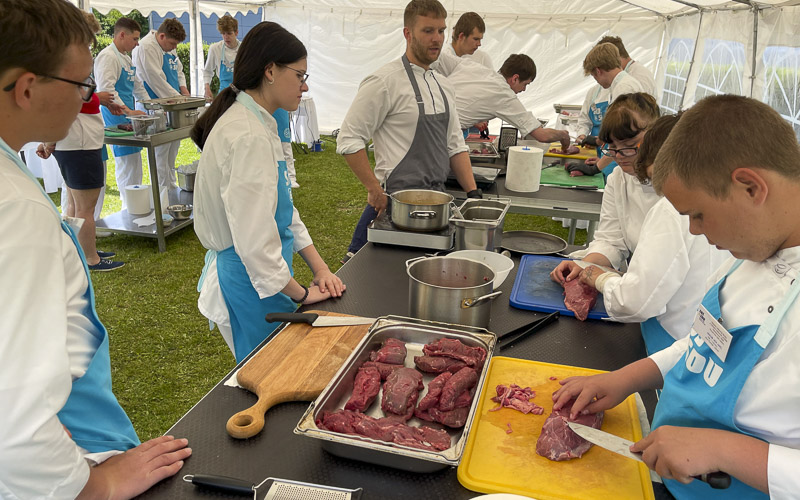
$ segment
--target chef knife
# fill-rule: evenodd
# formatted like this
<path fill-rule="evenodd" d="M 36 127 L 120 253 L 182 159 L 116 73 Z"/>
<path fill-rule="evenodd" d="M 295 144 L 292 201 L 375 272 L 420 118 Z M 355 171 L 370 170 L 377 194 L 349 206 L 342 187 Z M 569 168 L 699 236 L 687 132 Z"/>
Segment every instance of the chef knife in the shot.
<path fill-rule="evenodd" d="M 591 443 L 623 456 L 642 462 L 641 453 L 630 452 L 630 448 L 634 443 L 625 439 L 598 429 L 574 422 L 568 422 L 569 427 L 577 434 Z M 713 489 L 725 489 L 729 487 L 731 482 L 730 476 L 726 473 L 719 471 L 692 477 L 708 483 Z"/>
<path fill-rule="evenodd" d="M 593 191 L 598 190 L 598 186 L 588 185 L 577 185 L 567 186 L 551 184 L 543 184 L 543 186 L 547 187 L 563 189 L 584 190 L 589 190 Z"/>
<path fill-rule="evenodd" d="M 265 318 L 267 322 L 276 322 L 307 323 L 314 327 L 328 327 L 371 324 L 375 322 L 375 318 L 371 318 L 354 316 L 324 316 L 314 313 L 268 313 Z"/>

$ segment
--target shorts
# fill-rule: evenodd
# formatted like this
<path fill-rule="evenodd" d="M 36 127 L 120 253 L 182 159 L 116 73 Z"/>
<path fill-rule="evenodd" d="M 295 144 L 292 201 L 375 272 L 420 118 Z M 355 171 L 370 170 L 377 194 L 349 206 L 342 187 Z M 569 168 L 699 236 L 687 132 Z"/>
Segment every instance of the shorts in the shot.
<path fill-rule="evenodd" d="M 55 151 L 53 154 L 58 162 L 60 170 L 66 184 L 70 189 L 83 190 L 102 188 L 105 184 L 104 172 L 100 149 L 95 150 Z"/>

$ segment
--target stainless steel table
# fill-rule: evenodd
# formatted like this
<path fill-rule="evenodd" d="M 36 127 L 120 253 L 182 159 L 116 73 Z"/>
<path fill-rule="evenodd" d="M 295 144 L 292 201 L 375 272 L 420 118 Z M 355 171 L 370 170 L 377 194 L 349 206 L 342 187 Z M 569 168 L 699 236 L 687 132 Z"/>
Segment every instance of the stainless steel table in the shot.
<path fill-rule="evenodd" d="M 293 434 L 293 430 L 309 403 L 285 403 L 269 409 L 264 430 L 255 437 L 239 441 L 228 436 L 225 425 L 229 416 L 256 403 L 256 397 L 249 392 L 224 386 L 221 381 L 169 430 L 167 434 L 188 438 L 193 453 L 177 476 L 164 481 L 141 497 L 151 499 L 228 498 L 224 495 L 205 492 L 182 480 L 187 474 L 217 474 L 244 479 L 257 484 L 267 476 L 345 488 L 364 488 L 363 499 L 431 499 L 464 500 L 480 495 L 459 485 L 454 467 L 427 474 L 412 473 L 336 457 L 322 450 L 319 441 Z M 506 356 L 606 370 L 614 370 L 646 355 L 638 325 L 589 320 L 583 323 L 569 317 L 563 317 L 541 331 L 496 354 Z M 422 250 L 376 245 L 369 242 L 337 272 L 348 287 L 343 297 L 306 307 L 316 309 L 373 317 L 390 314 L 408 316 L 408 280 L 404 261 L 424 254 Z M 509 307 L 508 299 L 514 280 L 513 271 L 500 288 L 504 294 L 493 302 L 489 329 L 499 335 L 541 318 L 544 314 Z M 655 405 L 655 392 L 641 393 L 650 418 Z M 663 485 L 655 485 L 657 498 L 670 498 Z"/>
<path fill-rule="evenodd" d="M 129 214 L 125 209 L 105 217 L 96 223 L 97 228 L 119 233 L 153 238 L 157 239 L 159 252 L 167 251 L 165 237 L 193 223 L 193 215 L 188 219 L 179 221 L 175 219 L 170 226 L 165 228 L 161 217 L 156 217 L 154 225 L 140 227 L 132 221 L 144 216 Z M 148 166 L 152 191 L 154 210 L 157 215 L 162 213 L 155 153 L 154 148 L 160 145 L 189 137 L 191 126 L 151 135 L 148 139 L 135 138 L 134 136 L 104 137 L 105 144 L 138 147 L 147 148 Z M 169 193 L 169 204 L 192 204 L 193 197 L 191 192 L 175 189 L 171 189 Z"/>

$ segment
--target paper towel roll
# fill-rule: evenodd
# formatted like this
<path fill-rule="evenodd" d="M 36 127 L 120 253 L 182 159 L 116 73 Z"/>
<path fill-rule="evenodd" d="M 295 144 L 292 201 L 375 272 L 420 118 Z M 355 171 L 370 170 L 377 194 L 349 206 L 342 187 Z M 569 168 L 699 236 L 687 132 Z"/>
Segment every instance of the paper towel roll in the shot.
<path fill-rule="evenodd" d="M 151 212 L 151 185 L 133 185 L 125 187 L 126 195 L 126 200 L 128 213 L 132 215 L 145 215 Z"/>
<path fill-rule="evenodd" d="M 521 192 L 535 192 L 539 190 L 542 163 L 544 150 L 527 146 L 511 146 L 508 151 L 508 159 L 506 173 L 506 188 L 512 191 Z"/>

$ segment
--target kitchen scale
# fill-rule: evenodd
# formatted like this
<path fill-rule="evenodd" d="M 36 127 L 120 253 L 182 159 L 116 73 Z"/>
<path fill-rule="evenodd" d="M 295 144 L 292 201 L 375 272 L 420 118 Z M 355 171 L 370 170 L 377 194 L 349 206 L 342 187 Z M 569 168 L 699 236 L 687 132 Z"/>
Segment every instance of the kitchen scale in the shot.
<path fill-rule="evenodd" d="M 367 240 L 371 242 L 436 250 L 448 250 L 452 248 L 454 243 L 455 226 L 451 223 L 444 229 L 438 231 L 422 232 L 410 231 L 396 227 L 392 222 L 388 213 L 384 211 L 367 227 Z"/>

